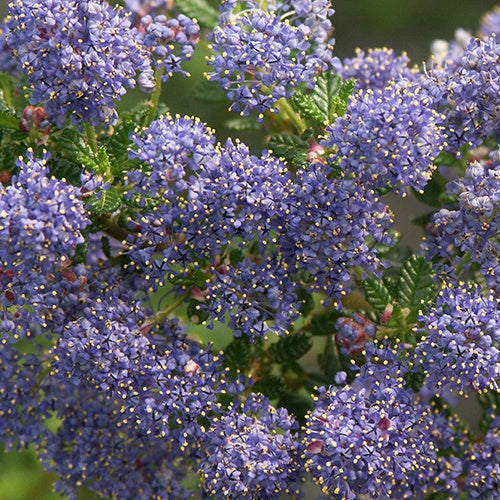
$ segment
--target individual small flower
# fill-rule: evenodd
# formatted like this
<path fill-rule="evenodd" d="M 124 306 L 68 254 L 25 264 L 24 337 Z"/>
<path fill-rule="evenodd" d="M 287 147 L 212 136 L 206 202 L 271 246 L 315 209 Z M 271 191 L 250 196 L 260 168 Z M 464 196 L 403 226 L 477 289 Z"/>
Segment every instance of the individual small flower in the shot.
<path fill-rule="evenodd" d="M 324 10 L 321 16 L 316 4 L 328 8 L 328 2 L 294 2 L 279 4 L 279 9 L 270 4 L 265 11 L 254 1 L 245 2 L 247 9 L 240 12 L 235 10 L 235 1 L 225 0 L 222 4 L 220 22 L 211 35 L 211 48 L 214 54 L 208 58 L 208 64 L 212 66 L 212 70 L 207 76 L 209 80 L 217 81 L 222 88 L 228 91 L 228 96 L 233 102 L 230 109 L 246 115 L 252 110 L 258 110 L 262 119 L 262 113 L 268 111 L 277 112 L 275 104 L 280 98 L 292 96 L 294 89 L 303 81 L 310 86 L 314 86 L 314 76 L 327 69 L 332 59 L 333 41 L 326 40 L 325 29 L 329 27 L 325 15 L 329 10 Z M 292 7 L 292 22 L 286 18 L 285 5 Z"/>
<path fill-rule="evenodd" d="M 500 39 L 500 6 L 496 6 L 490 11 L 483 15 L 481 19 L 480 26 L 478 32 L 479 37 L 485 39 L 489 39 L 492 35 L 496 35 L 497 40 Z"/>
<path fill-rule="evenodd" d="M 57 0 L 15 0 L 9 4 L 8 31 L 7 42 L 18 62 L 18 68 L 27 74 L 32 93 L 30 100 L 32 104 L 42 103 L 50 119 L 60 127 L 64 124 L 69 112 L 72 124 L 79 125 L 87 121 L 94 125 L 112 126 L 117 120 L 115 104 L 128 88 L 135 87 L 135 73 L 149 68 L 149 60 L 138 40 L 137 31 L 130 26 L 130 22 L 120 11 L 112 9 L 104 0 L 75 1 Z"/>
<path fill-rule="evenodd" d="M 419 495 L 432 486 L 433 476 L 437 469 L 436 446 L 429 431 L 432 424 L 432 413 L 419 403 L 412 392 L 404 388 L 403 379 L 397 376 L 388 376 L 381 379 L 367 380 L 369 387 L 363 387 L 365 381 L 360 377 L 354 382 L 359 388 L 349 386 L 320 388 L 313 411 L 307 418 L 304 442 L 306 467 L 325 494 L 333 497 L 353 499 L 359 496 L 368 496 L 372 498 L 403 498 Z"/>
<path fill-rule="evenodd" d="M 492 152 L 490 161 L 484 163 L 474 162 L 469 165 L 463 177 L 450 182 L 447 187 L 448 193 L 458 197 L 458 206 L 456 210 L 442 209 L 433 216 L 428 234 L 422 247 L 426 253 L 427 258 L 434 259 L 434 268 L 442 275 L 454 280 L 458 268 L 467 271 L 472 264 L 479 264 L 479 270 L 486 280 L 487 285 L 500 292 L 500 267 L 498 259 L 500 248 L 498 240 L 498 228 L 500 224 L 500 215 L 498 211 L 498 204 L 500 200 L 500 161 L 495 159 L 499 152 Z"/>
<path fill-rule="evenodd" d="M 154 66 L 160 68 L 164 68 L 165 72 L 162 76 L 163 81 L 167 80 L 175 73 L 179 73 L 184 76 L 189 76 L 188 72 L 182 69 L 181 63 L 190 59 L 193 55 L 195 46 L 198 40 L 199 32 L 199 27 L 195 20 L 181 14 L 176 18 L 168 19 L 163 15 L 158 15 L 153 18 L 149 15 L 141 18 L 141 29 L 144 34 L 142 42 L 147 50 L 151 53 L 150 57 Z"/>
<path fill-rule="evenodd" d="M 460 56 L 449 59 L 445 58 L 443 65 L 430 69 L 422 83 L 434 100 L 434 106 L 447 117 L 444 123 L 446 130 L 446 149 L 456 155 L 461 155 L 460 151 L 463 146 L 476 147 L 483 143 L 489 136 L 500 134 L 500 120 L 498 119 L 500 107 L 500 100 L 497 83 L 500 79 L 500 44 L 496 36 L 492 35 L 489 39 L 471 38 Z"/>
<path fill-rule="evenodd" d="M 498 299 L 492 293 L 484 295 L 478 285 L 460 284 L 456 286 L 450 285 L 443 287 L 436 300 L 436 304 L 419 317 L 422 326 L 418 330 L 423 336 L 415 351 L 415 360 L 423 367 L 425 375 L 424 384 L 438 395 L 447 389 L 461 393 L 470 388 L 479 393 L 489 389 L 498 391 L 498 380 L 500 376 L 500 351 L 498 347 L 500 339 Z"/>
<path fill-rule="evenodd" d="M 270 499 L 285 493 L 297 494 L 296 485 L 300 480 L 299 459 L 301 446 L 297 438 L 298 424 L 285 408 L 274 409 L 266 398 L 252 393 L 240 407 L 232 407 L 222 416 L 212 421 L 211 426 L 203 436 L 204 454 L 202 458 L 199 471 L 203 479 L 203 485 L 207 494 L 222 498 L 249 498 Z"/>
<path fill-rule="evenodd" d="M 415 78 L 412 72 L 408 67 L 409 59 L 404 52 L 398 57 L 393 49 L 382 48 L 380 49 L 369 49 L 367 53 L 360 49 L 356 49 L 356 57 L 344 60 L 340 75 L 345 80 L 352 79 L 356 80 L 356 89 L 382 89 L 392 81 L 400 78 L 404 78 L 410 80 L 414 80 Z"/>
<path fill-rule="evenodd" d="M 348 355 L 356 354 L 362 351 L 367 340 L 374 337 L 376 332 L 376 327 L 374 323 L 370 321 L 366 315 L 354 313 L 351 318 L 343 317 L 337 320 L 336 326 L 337 330 L 336 337 L 336 341 L 341 347 L 342 352 Z"/>
<path fill-rule="evenodd" d="M 395 192 L 403 195 L 409 186 L 421 192 L 429 180 L 435 167 L 433 161 L 445 145 L 445 138 L 442 122 L 443 117 L 433 109 L 433 100 L 421 86 L 408 80 L 400 79 L 379 90 L 359 91 L 350 99 L 346 113 L 326 129 L 327 134 L 322 146 L 336 149 L 331 159 L 339 164 L 344 171 L 355 174 L 362 182 L 373 188 L 384 188 L 388 186 Z"/>

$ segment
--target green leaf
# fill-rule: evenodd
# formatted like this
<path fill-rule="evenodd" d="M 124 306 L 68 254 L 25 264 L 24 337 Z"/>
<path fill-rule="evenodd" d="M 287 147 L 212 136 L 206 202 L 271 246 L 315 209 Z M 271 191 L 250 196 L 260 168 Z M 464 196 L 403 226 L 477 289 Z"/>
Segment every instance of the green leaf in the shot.
<path fill-rule="evenodd" d="M 215 27 L 218 23 L 218 11 L 213 5 L 206 0 L 176 0 L 175 5 L 182 13 L 197 20 L 201 26 L 209 28 Z"/>
<path fill-rule="evenodd" d="M 398 301 L 401 307 L 407 307 L 412 308 L 420 305 L 422 301 L 428 300 L 436 291 L 437 285 L 432 279 L 433 273 L 430 263 L 427 262 L 424 257 L 413 255 L 404 262 L 400 272 L 400 276 L 398 282 Z"/>
<path fill-rule="evenodd" d="M 275 343 L 271 345 L 268 351 L 273 361 L 277 363 L 285 363 L 297 360 L 309 351 L 312 346 L 312 338 L 309 332 L 299 332 L 295 333 L 291 333 L 283 336 Z"/>
<path fill-rule="evenodd" d="M 261 393 L 265 396 L 270 399 L 274 399 L 282 395 L 286 391 L 287 387 L 286 380 L 282 377 L 277 375 L 271 374 L 267 374 L 252 386 L 252 391 L 257 393 Z"/>
<path fill-rule="evenodd" d="M 74 129 L 66 128 L 52 136 L 52 140 L 61 154 L 72 160 L 76 163 L 84 166 L 90 170 L 97 171 L 99 163 L 86 140 L 85 137 Z"/>
<path fill-rule="evenodd" d="M 393 300 L 390 293 L 388 288 L 386 287 L 381 279 L 369 278 L 364 280 L 362 285 L 365 292 L 365 297 L 367 301 L 377 312 L 382 313 L 385 311 L 387 305 Z"/>
<path fill-rule="evenodd" d="M 310 94 L 304 94 L 300 89 L 292 96 L 291 100 L 295 109 L 296 109 L 303 118 L 308 118 L 322 125 L 325 119 L 325 116 L 319 108 Z"/>
<path fill-rule="evenodd" d="M 4 72 L 0 72 L 0 88 L 2 92 L 2 99 L 10 108 L 14 108 L 14 87 L 13 80 L 12 76 Z"/>
<path fill-rule="evenodd" d="M 6 128 L 10 129 L 19 130 L 19 120 L 15 115 L 10 112 L 6 111 L 0 111 L 0 128 Z"/>
<path fill-rule="evenodd" d="M 432 177 L 425 187 L 425 188 L 422 194 L 413 189 L 413 191 L 417 199 L 431 207 L 442 208 L 441 199 L 441 195 L 446 192 L 447 179 L 442 175 L 438 172 L 434 172 Z"/>
<path fill-rule="evenodd" d="M 301 425 L 305 425 L 305 417 L 307 413 L 313 409 L 313 401 L 310 395 L 294 392 L 286 392 L 282 394 L 276 407 L 284 407 L 296 417 L 298 421 Z"/>
<path fill-rule="evenodd" d="M 251 117 L 236 117 L 226 120 L 224 123 L 225 128 L 229 130 L 240 131 L 253 131 L 262 129 L 262 124 L 261 124 Z"/>
<path fill-rule="evenodd" d="M 121 205 L 121 197 L 119 193 L 112 187 L 107 190 L 102 190 L 93 195 L 89 200 L 90 210 L 95 214 L 101 215 L 110 214 L 117 210 Z"/>
<path fill-rule="evenodd" d="M 49 159 L 49 165 L 50 171 L 52 175 L 59 179 L 64 179 L 71 184 L 76 185 L 80 185 L 80 175 L 82 171 L 81 165 L 77 163 L 70 159 L 58 155 Z"/>
<path fill-rule="evenodd" d="M 339 311 L 333 308 L 329 308 L 313 316 L 308 326 L 308 331 L 312 333 L 312 335 L 316 336 L 320 336 L 331 335 L 335 332 L 335 327 L 337 320 L 343 315 Z"/>
<path fill-rule="evenodd" d="M 136 125 L 132 120 L 121 121 L 115 128 L 114 132 L 107 144 L 106 149 L 110 159 L 111 167 L 111 171 L 114 176 L 120 176 L 125 172 L 132 170 L 137 164 L 137 160 L 130 160 L 128 156 L 128 151 L 132 143 L 128 135 L 135 130 Z"/>
<path fill-rule="evenodd" d="M 318 362 L 319 366 L 328 379 L 332 382 L 336 373 L 343 370 L 341 363 L 337 346 L 334 340 L 333 334 L 326 337 L 326 341 L 323 353 L 318 356 Z"/>
<path fill-rule="evenodd" d="M 224 359 L 223 364 L 235 373 L 239 371 L 244 373 L 247 369 L 249 365 L 251 356 L 252 348 L 247 338 L 248 337 L 237 337 L 224 349 Z"/>
<path fill-rule="evenodd" d="M 209 313 L 204 309 L 200 305 L 200 301 L 193 299 L 191 299 L 187 307 L 187 315 L 190 321 L 195 324 L 199 324 L 205 322 L 209 317 Z"/>
<path fill-rule="evenodd" d="M 306 163 L 309 146 L 308 142 L 296 135 L 280 134 L 274 134 L 269 141 L 268 147 L 272 150 L 275 156 L 282 157 L 294 167 L 298 168 Z"/>
<path fill-rule="evenodd" d="M 313 310 L 315 305 L 314 300 L 312 294 L 302 287 L 300 287 L 297 292 L 297 298 L 299 302 L 299 308 L 300 312 L 303 317 L 307 317 Z"/>
<path fill-rule="evenodd" d="M 212 104 L 213 103 L 223 103 L 229 101 L 225 90 L 220 87 L 219 84 L 213 81 L 205 80 L 201 80 L 194 86 L 193 93 L 195 99 L 201 102 Z"/>

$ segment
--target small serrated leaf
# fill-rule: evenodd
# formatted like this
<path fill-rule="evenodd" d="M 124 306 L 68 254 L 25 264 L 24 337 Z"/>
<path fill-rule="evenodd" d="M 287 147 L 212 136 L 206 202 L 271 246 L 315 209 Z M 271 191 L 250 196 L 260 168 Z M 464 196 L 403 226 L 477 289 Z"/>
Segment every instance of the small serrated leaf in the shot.
<path fill-rule="evenodd" d="M 65 128 L 53 136 L 53 140 L 56 146 L 62 154 L 76 163 L 86 167 L 90 170 L 95 171 L 99 164 L 92 151 L 89 145 L 82 134 L 73 129 Z"/>
<path fill-rule="evenodd" d="M 273 361 L 277 363 L 285 363 L 297 360 L 308 352 L 312 346 L 312 336 L 307 332 L 298 332 L 282 336 L 278 341 L 270 346 L 269 353 Z"/>
<path fill-rule="evenodd" d="M 223 103 L 229 100 L 225 90 L 220 87 L 218 83 L 211 81 L 206 80 L 202 80 L 195 84 L 193 91 L 193 95 L 195 99 L 201 102 L 212 104 L 213 103 Z"/>
<path fill-rule="evenodd" d="M 0 128 L 6 128 L 10 129 L 19 130 L 19 120 L 15 115 L 10 112 L 6 111 L 0 111 Z"/>
<path fill-rule="evenodd" d="M 135 130 L 136 124 L 130 120 L 125 120 L 116 126 L 113 134 L 109 140 L 106 147 L 107 152 L 110 158 L 111 168 L 112 175 L 119 175 L 132 169 L 138 162 L 129 159 L 128 152 L 131 142 L 129 134 Z"/>
<path fill-rule="evenodd" d="M 318 75 L 316 80 L 316 84 L 312 92 L 311 96 L 317 107 L 321 112 L 323 124 L 331 123 L 335 117 L 335 113 L 338 103 L 334 103 L 334 98 L 338 97 L 339 92 L 342 80 L 337 74 L 330 72 Z"/>
<path fill-rule="evenodd" d="M 121 205 L 121 195 L 112 187 L 106 190 L 102 190 L 93 195 L 89 200 L 90 209 L 94 214 L 103 215 L 110 214 L 117 210 Z"/>
<path fill-rule="evenodd" d="M 431 265 L 427 262 L 425 257 L 413 255 L 404 262 L 400 272 L 398 283 L 398 294 L 397 298 L 399 303 L 402 307 L 412 308 L 420 305 L 422 300 L 428 300 L 435 292 L 437 284 L 432 279 L 433 273 Z"/>
<path fill-rule="evenodd" d="M 175 5 L 182 13 L 197 20 L 202 27 L 213 28 L 218 24 L 218 10 L 206 0 L 176 0 Z"/>
<path fill-rule="evenodd" d="M 257 393 L 261 393 L 265 396 L 270 399 L 276 398 L 280 396 L 286 391 L 287 387 L 286 382 L 284 378 L 278 375 L 268 374 L 264 376 L 252 386 L 252 391 Z"/>
<path fill-rule="evenodd" d="M 323 124 L 324 120 L 324 115 L 317 105 L 314 101 L 310 94 L 306 94 L 299 90 L 293 95 L 291 99 L 294 107 L 299 113 L 303 118 L 307 118 L 311 119 L 316 122 Z"/>
<path fill-rule="evenodd" d="M 228 367 L 231 371 L 236 372 L 238 371 L 245 372 L 250 362 L 252 348 L 247 337 L 237 337 L 224 349 L 224 366 Z"/>
<path fill-rule="evenodd" d="M 330 308 L 322 311 L 312 317 L 310 322 L 308 326 L 308 331 L 312 333 L 312 335 L 317 336 L 331 335 L 334 333 L 337 320 L 342 316 L 341 312 L 334 308 Z"/>
<path fill-rule="evenodd" d="M 381 279 L 369 278 L 364 280 L 362 285 L 365 292 L 365 296 L 367 301 L 377 312 L 382 313 L 385 311 L 386 307 L 392 300 L 391 294 L 389 290 Z"/>
<path fill-rule="evenodd" d="M 271 137 L 268 146 L 273 152 L 275 156 L 282 157 L 293 166 L 297 168 L 301 167 L 306 163 L 309 146 L 308 142 L 296 135 L 280 134 L 276 134 Z"/>

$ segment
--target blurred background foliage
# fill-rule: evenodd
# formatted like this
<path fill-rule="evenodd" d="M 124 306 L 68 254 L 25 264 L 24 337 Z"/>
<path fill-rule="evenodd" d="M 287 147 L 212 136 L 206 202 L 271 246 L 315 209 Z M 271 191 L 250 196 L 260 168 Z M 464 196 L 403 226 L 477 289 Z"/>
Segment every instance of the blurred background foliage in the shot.
<path fill-rule="evenodd" d="M 336 11 L 333 21 L 335 27 L 336 55 L 341 58 L 353 56 L 356 48 L 391 47 L 398 53 L 406 51 L 413 64 L 420 64 L 428 58 L 430 45 L 434 39 L 452 40 L 456 29 L 460 27 L 472 32 L 477 29 L 481 15 L 498 4 L 498 0 L 407 0 L 336 0 L 332 3 Z M 45 473 L 39 464 L 33 451 L 3 453 L 0 446 L 0 500 L 57 500 L 63 498 L 51 491 L 55 475 Z M 187 66 L 194 78 L 186 79 L 176 76 L 164 85 L 162 99 L 173 113 L 197 115 L 215 129 L 220 140 L 235 133 L 224 127 L 225 122 L 233 116 L 222 105 L 200 103 L 192 99 L 193 88 L 208 68 L 205 64 L 205 56 L 209 53 L 206 44 L 200 44 L 193 59 Z M 410 202 L 394 198 L 390 203 L 397 217 L 395 225 L 406 228 L 407 219 L 418 215 L 421 209 L 414 199 Z M 237 135 L 257 150 L 262 146 L 262 133 L 241 132 Z M 132 91 L 120 105 L 125 108 L 144 96 Z M 78 500 L 91 500 L 99 498 L 86 489 L 82 489 Z M 0 2 L 0 16 L 4 16 L 7 11 L 7 2 Z M 415 229 L 416 236 L 407 240 L 407 244 L 415 244 L 420 236 Z"/>

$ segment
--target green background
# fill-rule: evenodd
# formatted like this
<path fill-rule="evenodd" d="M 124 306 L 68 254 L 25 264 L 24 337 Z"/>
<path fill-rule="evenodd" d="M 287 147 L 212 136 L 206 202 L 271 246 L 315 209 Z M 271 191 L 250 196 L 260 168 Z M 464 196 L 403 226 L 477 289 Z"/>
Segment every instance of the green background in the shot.
<path fill-rule="evenodd" d="M 398 52 L 406 51 L 415 64 L 427 59 L 431 42 L 437 38 L 450 40 L 458 26 L 473 31 L 477 28 L 480 16 L 499 2 L 480 0 L 420 0 L 412 1 L 390 0 L 336 0 L 333 5 L 336 11 L 333 21 L 335 28 L 337 57 L 351 57 L 356 47 L 392 47 Z M 0 500 L 53 500 L 61 497 L 51 492 L 53 476 L 44 473 L 31 452 L 5 454 L 0 452 Z M 221 139 L 231 133 L 222 124 L 231 116 L 218 106 L 198 104 L 191 99 L 192 81 L 174 77 L 164 88 L 163 98 L 173 112 L 198 115 L 216 130 Z M 390 203 L 397 216 L 396 224 L 400 227 L 406 227 L 408 219 L 420 213 L 421 209 L 415 201 L 395 200 Z M 204 61 L 203 51 L 199 51 L 189 68 L 193 74 L 203 71 Z M 256 136 L 241 134 L 243 139 L 253 143 L 255 149 L 260 146 Z M 97 498 L 84 490 L 79 497 L 83 500 Z M 0 3 L 0 15 L 5 14 L 7 2 Z M 407 242 L 414 245 L 418 241 L 409 237 Z"/>

